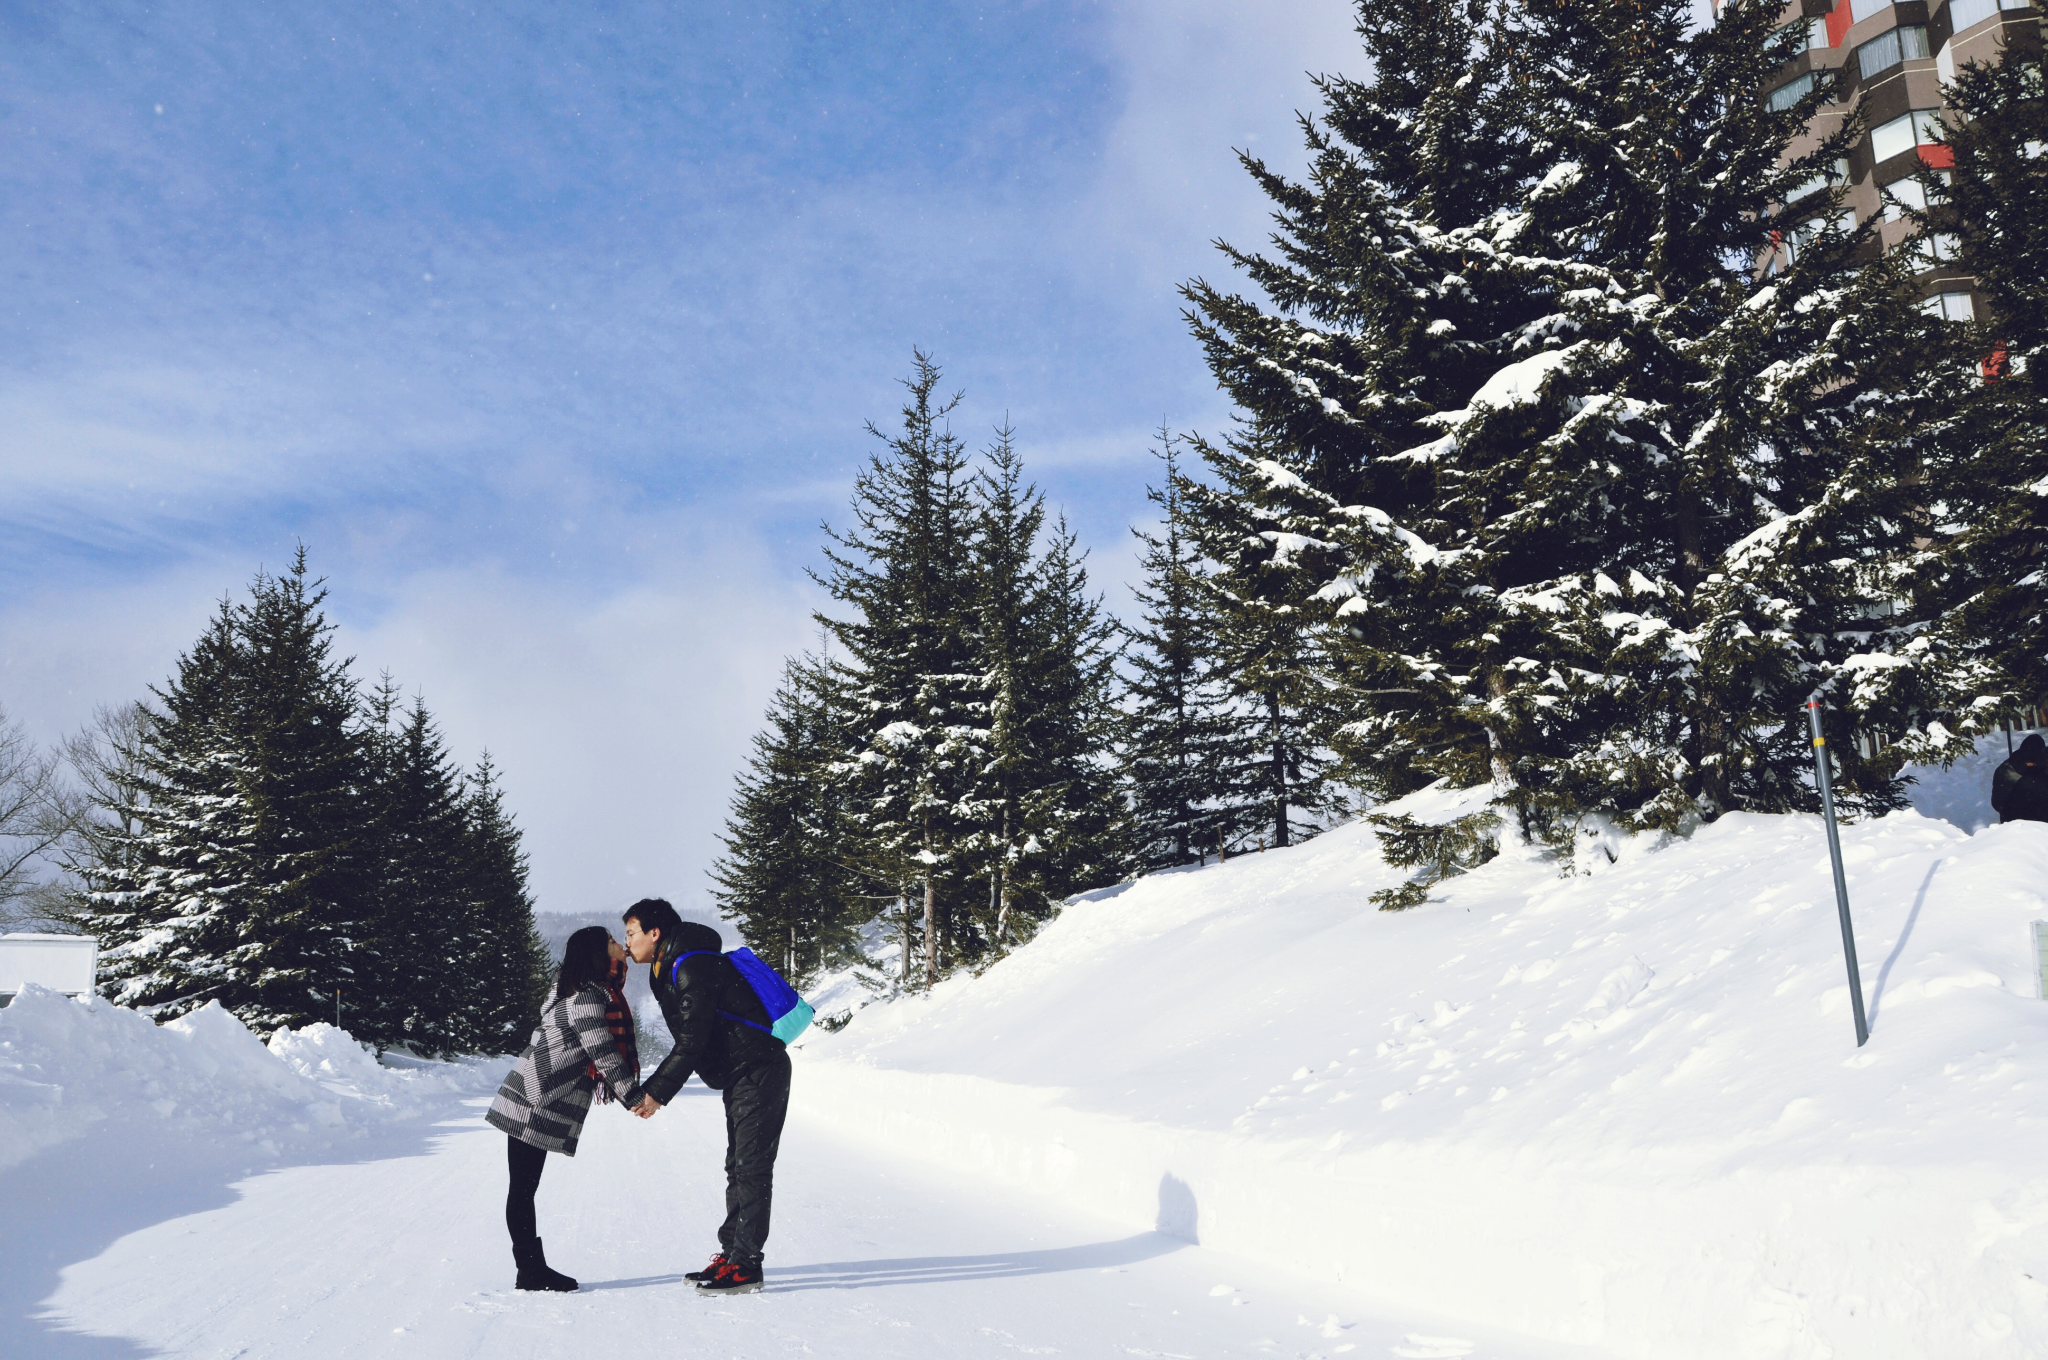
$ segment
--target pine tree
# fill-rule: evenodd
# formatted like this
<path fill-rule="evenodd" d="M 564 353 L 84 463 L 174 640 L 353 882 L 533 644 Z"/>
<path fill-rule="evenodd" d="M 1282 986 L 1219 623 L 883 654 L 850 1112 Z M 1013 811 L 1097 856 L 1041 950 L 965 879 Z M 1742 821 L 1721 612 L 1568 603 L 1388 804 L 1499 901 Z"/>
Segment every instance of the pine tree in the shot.
<path fill-rule="evenodd" d="M 303 547 L 283 576 L 258 575 L 247 606 L 237 611 L 238 656 L 244 669 L 229 743 L 246 770 L 243 791 L 255 814 L 256 840 L 250 851 L 256 901 L 228 961 L 240 980 L 241 995 L 228 1007 L 255 1030 L 306 1024 L 326 1014 L 333 990 L 349 976 L 345 942 L 362 909 L 365 869 L 353 847 L 364 829 L 361 747 L 354 729 L 356 694 L 347 659 L 334 657 L 329 636 L 333 627 L 322 614 L 323 584 L 309 579 Z"/>
<path fill-rule="evenodd" d="M 1466 583 L 1402 521 L 1425 514 L 1460 488 L 1429 455 L 1435 416 L 1464 405 L 1484 375 L 1509 357 L 1516 337 L 1546 310 L 1510 268 L 1496 268 L 1495 219 L 1540 169 L 1517 92 L 1523 80 L 1482 3 L 1400 3 L 1359 6 L 1357 27 L 1376 76 L 1371 83 L 1321 77 L 1322 117 L 1303 119 L 1311 160 L 1307 183 L 1291 183 L 1248 154 L 1242 162 L 1275 204 L 1279 249 L 1272 258 L 1226 246 L 1223 253 L 1271 301 L 1269 307 L 1195 279 L 1186 287 L 1191 323 L 1221 384 L 1248 418 L 1239 439 L 1197 443 L 1213 481 L 1188 481 L 1185 499 L 1198 544 L 1221 574 L 1205 588 L 1245 633 L 1256 619 L 1267 632 L 1240 638 L 1275 657 L 1278 677 L 1320 676 L 1322 687 L 1296 686 L 1301 702 L 1324 708 L 1317 736 L 1344 758 L 1343 781 L 1378 799 L 1397 796 L 1443 775 L 1463 784 L 1505 778 L 1497 732 L 1483 720 L 1487 681 L 1430 658 L 1444 640 L 1473 634 Z M 1228 829 L 1233 838 L 1251 831 L 1241 816 Z"/>
<path fill-rule="evenodd" d="M 523 855 L 488 758 L 466 784 L 448 757 L 423 699 L 401 713 L 391 677 L 362 697 L 330 644 L 321 583 L 308 579 L 303 550 L 284 576 L 257 575 L 246 603 L 226 601 L 150 707 L 102 716 L 99 735 L 74 741 L 71 755 L 92 795 L 93 817 L 67 844 L 67 864 L 84 883 L 83 912 L 101 942 L 108 995 L 169 1019 L 216 1000 L 260 1032 L 330 1018 L 339 994 L 347 1026 L 362 1039 L 432 1052 L 502 1051 L 527 1033 L 544 987 L 547 961 L 534 929 Z"/>
<path fill-rule="evenodd" d="M 1222 708 L 1210 631 L 1200 610 L 1203 564 L 1187 525 L 1175 439 L 1162 428 L 1158 452 L 1164 471 L 1161 485 L 1147 492 L 1161 513 L 1159 532 L 1136 529 L 1145 584 L 1136 591 L 1141 627 L 1126 628 L 1128 669 L 1123 754 L 1129 781 L 1136 861 L 1143 868 L 1162 868 L 1204 862 L 1209 851 L 1222 843 L 1223 828 L 1216 811 L 1228 794 L 1223 772 L 1238 763 L 1229 753 L 1234 724 Z"/>
<path fill-rule="evenodd" d="M 528 861 L 520 843 L 520 833 L 506 806 L 496 767 L 486 751 L 465 784 L 461 806 L 463 830 L 460 892 L 467 909 L 467 934 L 463 1047 L 468 1051 L 487 1053 L 515 1052 L 523 1045 L 550 993 L 553 962 L 537 930 L 528 879 Z"/>
<path fill-rule="evenodd" d="M 1271 433 L 1255 426 L 1218 447 L 1198 437 L 1194 443 L 1217 483 L 1182 480 L 1176 494 L 1185 508 L 1189 536 L 1210 568 L 1194 580 L 1230 733 L 1215 749 L 1212 767 L 1219 789 L 1213 817 L 1224 846 L 1241 851 L 1250 842 L 1282 848 L 1316 833 L 1344 807 L 1341 791 L 1329 778 L 1333 713 L 1328 703 L 1316 598 L 1318 570 L 1302 559 L 1329 551 L 1329 545 L 1298 533 L 1273 512 L 1277 441 Z"/>
<path fill-rule="evenodd" d="M 1958 243 L 1961 266 L 1974 277 L 1987 311 L 1969 323 L 1946 326 L 1950 375 L 1964 386 L 1950 440 L 1932 463 L 1937 534 L 1944 539 L 1936 567 L 1922 578 L 1931 606 L 1942 610 L 1945 634 L 1973 665 L 1994 674 L 2014 705 L 2031 709 L 2048 701 L 2048 548 L 2048 369 L 2048 139 L 2048 99 L 2044 99 L 2044 62 L 2039 49 L 2013 45 L 1998 64 L 1965 66 L 1947 92 L 1957 117 L 1944 134 L 1954 162 L 1946 175 L 1928 169 L 1920 179 L 1929 210 L 1922 219 L 1927 231 Z M 1927 357 L 1938 362 L 1944 351 L 1934 346 Z"/>
<path fill-rule="evenodd" d="M 938 398 L 941 371 L 920 351 L 909 379 L 901 434 L 887 435 L 870 423 L 869 430 L 885 446 L 856 481 L 851 528 L 830 531 L 829 570 L 817 577 L 839 603 L 854 608 L 855 618 L 818 617 L 848 655 L 838 670 L 856 705 L 848 765 L 857 802 L 851 818 L 868 851 L 870 873 L 897 888 L 905 904 L 903 930 L 905 981 L 914 944 L 922 944 L 922 977 L 928 986 L 939 976 L 960 890 L 980 771 L 986 763 L 987 705 L 978 659 L 970 562 L 974 526 L 965 448 L 944 424 L 960 397 Z M 913 924 L 908 905 L 915 897 L 922 919 Z"/>
<path fill-rule="evenodd" d="M 155 691 L 161 707 L 151 714 L 138 780 L 148 792 L 132 813 L 133 831 L 107 836 L 109 855 L 87 876 L 86 921 L 100 942 L 99 982 L 109 999 L 173 1019 L 214 1000 L 238 1003 L 246 990 L 226 961 L 252 913 L 255 814 L 243 792 L 247 774 L 227 748 L 238 670 L 235 609 L 225 600 L 199 641 L 179 661 L 165 688 Z"/>
<path fill-rule="evenodd" d="M 353 726 L 354 693 L 345 662 L 332 656 L 320 583 L 308 579 L 303 551 L 284 576 L 257 575 L 247 604 L 224 602 L 204 637 L 184 658 L 142 732 L 143 804 L 115 810 L 135 824 L 133 836 L 108 835 L 86 907 L 104 944 L 113 996 L 169 1018 L 216 1000 L 261 1032 L 330 1016 L 334 991 L 352 984 L 348 945 L 364 916 L 362 750 Z"/>
<path fill-rule="evenodd" d="M 1035 572 L 1032 646 L 1024 653 L 1029 665 L 1018 688 L 1025 752 L 1020 813 L 1026 840 L 1019 846 L 1009 892 L 999 904 L 993 942 L 1002 949 L 1023 924 L 1042 922 L 1061 899 L 1122 880 L 1130 865 L 1128 810 L 1112 755 L 1119 723 L 1114 700 L 1117 630 L 1090 589 L 1083 552 L 1063 516 L 1056 518 Z"/>
<path fill-rule="evenodd" d="M 1043 497 L 1024 477 L 1013 429 L 1005 425 L 985 453 L 975 482 L 978 504 L 974 559 L 980 664 L 990 712 L 981 792 L 971 806 L 978 826 L 974 843 L 987 889 L 986 908 L 968 910 L 963 942 L 966 963 L 1006 949 L 1028 926 L 1046 918 L 1055 902 L 1082 888 L 1100 886 L 1121 877 L 1125 859 L 1123 802 L 1106 755 L 1113 744 L 1112 679 L 1114 630 L 1089 592 L 1082 556 L 1063 519 L 1047 533 Z"/>
<path fill-rule="evenodd" d="M 977 500 L 973 566 L 980 669 L 988 710 L 987 756 L 980 772 L 980 790 L 971 807 L 974 823 L 972 850 L 987 888 L 986 908 L 963 912 L 988 938 L 973 938 L 966 953 L 977 958 L 986 944 L 1000 949 L 1018 886 L 1021 862 L 1036 844 L 1027 807 L 1038 772 L 1030 727 L 1036 698 L 1032 692 L 1041 662 L 1037 632 L 1042 605 L 1037 578 L 1037 541 L 1044 527 L 1045 509 L 1041 492 L 1025 481 L 1012 427 L 1000 426 L 973 481 Z"/>
<path fill-rule="evenodd" d="M 735 793 L 722 840 L 726 850 L 711 870 L 722 912 L 738 922 L 746 939 L 800 988 L 824 969 L 858 959 L 858 929 L 871 915 L 859 875 L 850 861 L 843 786 L 830 772 L 841 751 L 824 688 L 829 672 L 813 657 L 788 662 Z"/>
<path fill-rule="evenodd" d="M 1250 416 L 1255 440 L 1227 450 L 1208 517 L 1241 565 L 1299 574 L 1299 585 L 1265 588 L 1276 612 L 1317 602 L 1330 622 L 1318 670 L 1343 719 L 1330 736 L 1381 794 L 1439 775 L 1490 780 L 1530 834 L 1567 837 L 1585 816 L 1667 828 L 1724 809 L 1806 806 L 1801 702 L 1818 687 L 1840 698 L 1833 720 L 1902 729 L 1901 750 L 1940 744 L 1947 664 L 1913 639 L 1920 620 L 1898 613 L 1920 529 L 1912 487 L 1930 405 L 1896 358 L 1915 336 L 1900 260 L 1861 261 L 1867 231 L 1834 224 L 1839 187 L 1810 192 L 1845 148 L 1848 130 L 1788 157 L 1827 90 L 1783 111 L 1728 91 L 1761 89 L 1792 49 L 1777 6 L 1735 0 L 1704 30 L 1680 0 L 1614 10 L 1544 0 L 1458 30 L 1464 15 L 1361 7 L 1369 51 L 1419 50 L 1368 87 L 1326 81 L 1327 126 L 1310 123 L 1311 181 L 1288 185 L 1254 167 L 1281 208 L 1278 258 L 1234 256 L 1279 308 L 1278 317 L 1197 283 L 1188 290 L 1213 368 Z M 1896 804 L 1896 763 L 1860 761 L 1841 741 L 1841 790 L 1852 807 Z M 1781 204 L 1798 201 L 1798 261 L 1768 280 L 1753 267 L 1785 236 Z"/>
<path fill-rule="evenodd" d="M 378 971 L 360 982 L 375 999 L 382 1043 L 403 1043 L 420 1052 L 439 1054 L 463 1050 L 478 1037 L 471 1012 L 478 1006 L 476 967 L 493 942 L 480 937 L 464 875 L 469 848 L 459 775 L 447 755 L 423 699 L 417 696 L 396 732 L 390 735 L 379 799 L 381 818 L 374 941 L 369 951 Z"/>

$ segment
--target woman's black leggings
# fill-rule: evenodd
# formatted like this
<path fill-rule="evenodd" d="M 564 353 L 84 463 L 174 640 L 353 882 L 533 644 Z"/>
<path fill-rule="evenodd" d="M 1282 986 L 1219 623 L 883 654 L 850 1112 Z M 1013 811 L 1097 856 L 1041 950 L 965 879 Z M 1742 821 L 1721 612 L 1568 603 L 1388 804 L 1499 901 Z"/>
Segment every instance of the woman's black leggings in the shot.
<path fill-rule="evenodd" d="M 537 1236 L 535 1196 L 545 1165 L 546 1151 L 508 1135 L 508 1155 L 509 1185 L 505 1213 L 507 1226 L 514 1244 L 530 1241 Z"/>

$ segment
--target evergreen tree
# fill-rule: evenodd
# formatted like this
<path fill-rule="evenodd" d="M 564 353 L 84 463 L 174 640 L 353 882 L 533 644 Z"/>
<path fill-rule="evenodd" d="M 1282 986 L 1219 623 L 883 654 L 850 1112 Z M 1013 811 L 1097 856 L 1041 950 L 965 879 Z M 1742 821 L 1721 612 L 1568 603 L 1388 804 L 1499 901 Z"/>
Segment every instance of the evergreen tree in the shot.
<path fill-rule="evenodd" d="M 1046 535 L 1043 495 L 1025 481 L 1012 430 L 1006 425 L 986 452 L 975 482 L 978 504 L 974 559 L 980 662 L 989 711 L 986 761 L 973 811 L 978 823 L 975 843 L 987 887 L 986 908 L 969 911 L 962 942 L 966 962 L 1006 948 L 1027 925 L 1043 919 L 1061 897 L 1120 878 L 1124 863 L 1122 802 L 1106 755 L 1113 743 L 1111 682 L 1115 635 L 1089 591 L 1081 554 L 1063 520 Z"/>
<path fill-rule="evenodd" d="M 389 675 L 364 699 L 331 648 L 320 582 L 308 580 L 303 550 L 284 576 L 257 575 L 246 603 L 224 601 L 202 638 L 184 655 L 153 707 L 102 716 L 98 733 L 71 746 L 94 809 L 67 843 L 66 863 L 82 882 L 85 923 L 102 939 L 102 974 L 110 997 L 169 1019 L 216 1000 L 260 1032 L 330 1018 L 339 992 L 347 1026 L 362 1039 L 438 1053 L 503 1049 L 528 1032 L 548 966 L 534 929 L 523 856 L 488 759 L 468 787 L 456 772 L 422 699 L 402 713 Z"/>
<path fill-rule="evenodd" d="M 1164 471 L 1161 485 L 1147 491 L 1162 516 L 1158 534 L 1136 529 L 1145 584 L 1136 590 L 1141 627 L 1126 628 L 1128 669 L 1123 757 L 1129 783 L 1136 862 L 1146 869 L 1201 863 L 1225 845 L 1231 821 L 1229 772 L 1243 765 L 1237 722 L 1224 691 L 1209 619 L 1203 611 L 1205 570 L 1196 535 L 1190 531 L 1175 438 L 1162 428 L 1158 452 Z"/>
<path fill-rule="evenodd" d="M 370 954 L 377 971 L 360 979 L 363 987 L 373 998 L 382 1043 L 403 1043 L 420 1052 L 440 1054 L 462 1050 L 479 1037 L 473 1014 L 482 1002 L 476 991 L 478 965 L 496 942 L 484 937 L 464 875 L 470 848 L 459 775 L 444 748 L 422 698 L 416 697 L 396 731 L 384 736 L 385 753 L 379 791 L 378 878 Z"/>
<path fill-rule="evenodd" d="M 364 828 L 361 746 L 354 729 L 356 695 L 346 659 L 333 656 L 323 583 L 309 579 L 303 547 L 283 576 L 258 575 L 248 605 L 237 611 L 235 653 L 244 672 L 232 689 L 237 699 L 226 743 L 246 772 L 242 790 L 256 817 L 251 857 L 256 898 L 227 961 L 238 979 L 237 1000 L 223 1002 L 255 1030 L 309 1023 L 325 1014 L 335 988 L 347 979 L 346 940 L 360 913 L 366 868 L 354 848 Z"/>
<path fill-rule="evenodd" d="M 1018 847 L 1008 891 L 1000 900 L 993 941 L 1001 949 L 1024 924 L 1043 921 L 1059 901 L 1077 892 L 1120 881 L 1130 864 L 1128 811 L 1112 756 L 1119 722 L 1114 699 L 1117 629 L 1090 590 L 1083 552 L 1062 515 L 1054 524 L 1034 574 L 1032 646 L 1023 654 L 1031 664 L 1013 693 L 1018 697 L 1026 758 L 1021 764 L 1021 826 L 1027 837 Z"/>
<path fill-rule="evenodd" d="M 465 785 L 461 805 L 463 830 L 460 891 L 467 908 L 469 946 L 462 1044 L 465 1050 L 486 1053 L 516 1052 L 524 1045 L 538 1014 L 551 995 L 553 961 L 537 930 L 528 879 L 528 862 L 489 753 L 485 751 Z"/>
<path fill-rule="evenodd" d="M 921 944 L 923 980 L 929 986 L 940 974 L 967 863 L 965 855 L 986 755 L 988 706 L 978 662 L 971 557 L 974 522 L 965 448 L 944 424 L 960 397 L 939 398 L 940 369 L 918 352 L 898 435 L 867 427 L 885 445 L 855 482 L 852 526 L 843 532 L 830 531 L 829 570 L 817 577 L 837 601 L 854 609 L 854 618 L 818 617 L 848 655 L 838 671 L 856 709 L 849 737 L 849 771 L 854 777 L 852 823 L 865 845 L 869 872 L 902 894 L 905 980 L 914 946 Z"/>
<path fill-rule="evenodd" d="M 1319 570 L 1303 559 L 1329 551 L 1329 546 L 1296 532 L 1273 514 L 1276 440 L 1269 432 L 1254 426 L 1219 448 L 1198 437 L 1194 442 L 1217 483 L 1180 482 L 1177 494 L 1187 519 L 1189 537 L 1211 568 L 1193 579 L 1230 730 L 1213 750 L 1212 769 L 1218 790 L 1212 818 L 1224 845 L 1236 850 L 1253 843 L 1281 848 L 1314 834 L 1344 807 L 1341 790 L 1328 778 L 1333 712 L 1327 698 L 1316 595 Z"/>
<path fill-rule="evenodd" d="M 2016 705 L 2033 708 L 2048 700 L 2048 582 L 2040 568 L 2048 555 L 2048 368 L 2048 129 L 2042 53 L 2036 48 L 2013 45 L 1998 64 L 1965 66 L 1946 93 L 1958 117 L 1945 134 L 1954 165 L 1945 175 L 1930 169 L 1922 174 L 1926 229 L 1959 244 L 1960 264 L 1976 280 L 1987 314 L 1949 328 L 1948 373 L 1966 389 L 1943 456 L 1933 460 L 1936 532 L 1945 538 L 1936 568 L 1923 578 L 1933 602 L 1945 610 L 1945 632 L 1974 665 L 1994 671 Z"/>
<path fill-rule="evenodd" d="M 858 959 L 858 929 L 871 915 L 859 876 L 850 863 L 844 787 L 830 772 L 842 748 L 825 688 L 830 672 L 815 658 L 791 660 L 768 710 L 766 729 L 754 736 L 747 768 L 741 773 L 722 840 L 726 850 L 712 868 L 716 899 L 756 949 L 801 988 L 823 969 Z"/>
<path fill-rule="evenodd" d="M 1043 666 L 1037 548 L 1046 513 L 1041 492 L 1025 482 L 1012 427 L 1004 423 L 974 479 L 977 502 L 973 565 L 980 668 L 988 710 L 987 756 L 980 772 L 980 789 L 971 806 L 975 827 L 972 850 L 988 888 L 986 909 L 963 912 L 987 937 L 986 943 L 1000 947 L 1019 882 L 1021 861 L 1038 845 L 1028 808 L 1038 773 L 1031 727 L 1036 697 L 1032 691 Z M 977 937 L 969 943 L 969 956 L 979 956 L 985 940 Z"/>
<path fill-rule="evenodd" d="M 148 792 L 132 814 L 132 832 L 108 836 L 109 854 L 86 879 L 85 922 L 100 942 L 99 982 L 108 998 L 172 1019 L 215 1000 L 235 1004 L 247 995 L 246 979 L 228 962 L 254 913 L 255 812 L 244 792 L 248 774 L 228 746 L 239 665 L 236 610 L 225 600 L 203 636 L 180 660 L 165 688 L 155 691 L 161 707 L 151 714 L 138 780 Z"/>
<path fill-rule="evenodd" d="M 1373 53 L 1409 52 L 1368 87 L 1325 81 L 1326 123 L 1310 123 L 1311 181 L 1289 185 L 1253 166 L 1281 208 L 1278 258 L 1236 255 L 1280 313 L 1191 284 L 1198 333 L 1256 436 L 1211 459 L 1222 483 L 1202 510 L 1242 565 L 1298 573 L 1299 584 L 1265 589 L 1276 613 L 1316 602 L 1331 623 L 1317 668 L 1344 719 L 1331 733 L 1373 792 L 1398 792 L 1432 776 L 1491 780 L 1531 833 L 1565 837 L 1588 814 L 1665 828 L 1730 807 L 1777 809 L 1809 804 L 1801 703 L 1816 688 L 1836 691 L 1838 729 L 1856 720 L 1907 734 L 1897 753 L 1939 749 L 1951 672 L 1897 612 L 1920 529 L 1912 487 L 1930 405 L 1899 356 L 1917 336 L 1900 260 L 1859 261 L 1868 231 L 1840 226 L 1824 171 L 1845 151 L 1849 128 L 1789 158 L 1826 89 L 1785 110 L 1727 92 L 1764 88 L 1797 40 L 1774 5 L 1735 0 L 1704 30 L 1680 0 L 1608 10 L 1543 0 L 1468 25 L 1450 9 L 1361 6 L 1360 29 Z M 1863 762 L 1840 740 L 1841 790 L 1852 807 L 1896 804 L 1896 762 Z M 1753 265 L 1786 238 L 1800 244 L 1796 262 L 1767 281 Z"/>

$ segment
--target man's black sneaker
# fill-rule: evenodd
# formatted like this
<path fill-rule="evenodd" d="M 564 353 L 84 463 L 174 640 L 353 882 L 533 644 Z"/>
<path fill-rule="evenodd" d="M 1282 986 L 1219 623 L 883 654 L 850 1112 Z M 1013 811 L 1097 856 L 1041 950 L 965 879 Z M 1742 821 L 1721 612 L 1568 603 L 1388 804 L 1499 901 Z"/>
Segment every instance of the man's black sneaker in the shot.
<path fill-rule="evenodd" d="M 759 1292 L 763 1287 L 763 1275 L 758 1267 L 748 1270 L 726 1261 L 714 1276 L 699 1283 L 696 1290 L 701 1294 L 713 1294 L 726 1295 Z"/>
<path fill-rule="evenodd" d="M 704 1269 L 687 1273 L 682 1277 L 686 1280 L 695 1283 L 701 1283 L 715 1277 L 724 1266 L 726 1259 L 723 1253 L 713 1255 Z"/>

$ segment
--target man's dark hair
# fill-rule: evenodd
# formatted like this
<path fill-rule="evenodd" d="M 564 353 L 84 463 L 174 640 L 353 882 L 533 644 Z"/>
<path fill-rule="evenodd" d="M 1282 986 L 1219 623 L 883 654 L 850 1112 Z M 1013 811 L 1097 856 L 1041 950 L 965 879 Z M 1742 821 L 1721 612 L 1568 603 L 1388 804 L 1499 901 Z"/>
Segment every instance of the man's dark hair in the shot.
<path fill-rule="evenodd" d="M 638 901 L 622 913 L 622 921 L 637 921 L 643 933 L 658 931 L 664 944 L 674 941 L 683 923 L 673 906 L 664 899 L 651 898 Z"/>
<path fill-rule="evenodd" d="M 573 994 L 584 986 L 594 983 L 602 985 L 608 981 L 611 968 L 609 946 L 611 939 L 609 932 L 602 926 L 590 926 L 579 929 L 569 937 L 557 976 L 555 995 L 557 1000 Z"/>
<path fill-rule="evenodd" d="M 2042 737 L 2037 733 L 2028 735 L 2021 743 L 2016 754 L 2020 762 L 2026 764 L 2039 764 L 2048 758 L 2048 743 L 2044 743 Z"/>

